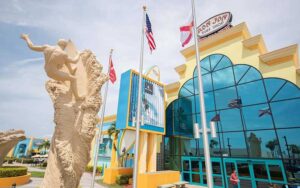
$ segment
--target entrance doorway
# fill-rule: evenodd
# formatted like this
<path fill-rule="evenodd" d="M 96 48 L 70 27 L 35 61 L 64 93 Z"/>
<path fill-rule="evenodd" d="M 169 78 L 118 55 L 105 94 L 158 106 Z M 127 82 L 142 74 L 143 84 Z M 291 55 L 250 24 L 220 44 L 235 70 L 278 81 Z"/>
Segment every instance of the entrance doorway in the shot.
<path fill-rule="evenodd" d="M 255 188 L 268 187 L 269 183 L 281 185 L 287 183 L 286 175 L 285 175 L 282 160 L 263 160 L 259 159 L 227 158 L 217 158 L 213 157 L 215 158 L 211 158 L 212 164 L 213 179 L 214 183 L 214 187 L 219 188 L 231 188 L 230 180 L 230 176 L 234 168 L 237 170 L 237 174 L 240 180 L 239 184 L 239 188 Z M 187 156 L 182 158 L 182 179 L 191 183 L 189 184 L 201 185 L 205 186 L 207 182 L 206 178 L 206 174 L 204 157 L 193 157 Z"/>

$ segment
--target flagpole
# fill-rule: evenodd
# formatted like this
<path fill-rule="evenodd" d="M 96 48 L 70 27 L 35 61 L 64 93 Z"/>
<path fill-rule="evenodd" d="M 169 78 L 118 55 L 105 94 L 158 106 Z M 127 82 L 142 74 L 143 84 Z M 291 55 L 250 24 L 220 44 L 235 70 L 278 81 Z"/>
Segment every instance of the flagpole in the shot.
<path fill-rule="evenodd" d="M 104 119 L 106 103 L 108 90 L 109 80 L 108 80 L 105 87 L 105 90 L 103 98 L 103 102 L 101 114 L 100 119 L 99 131 L 97 131 L 96 136 L 96 143 L 94 156 L 93 173 L 91 185 L 91 188 L 94 188 L 95 181 L 95 177 L 96 173 L 98 159 L 99 147 L 99 143 L 102 143 L 102 132 Z M 110 72 L 110 66 L 112 55 L 113 49 L 111 49 L 109 59 L 108 72 L 108 76 Z"/>
<path fill-rule="evenodd" d="M 212 177 L 211 164 L 209 147 L 207 131 L 206 114 L 205 108 L 204 93 L 203 88 L 202 77 L 199 59 L 198 37 L 197 35 L 196 28 L 197 25 L 196 20 L 196 16 L 195 5 L 194 0 L 191 0 L 192 4 L 192 9 L 194 24 L 193 29 L 194 35 L 195 49 L 196 55 L 196 59 L 198 78 L 199 98 L 201 113 L 201 119 L 203 135 L 204 152 L 205 160 L 206 171 L 207 183 L 208 188 L 213 188 L 213 181 Z"/>
<path fill-rule="evenodd" d="M 137 114 L 136 130 L 136 134 L 134 158 L 134 163 L 133 182 L 133 188 L 137 188 L 138 172 L 138 163 L 139 145 L 139 140 L 140 124 L 141 104 L 142 86 L 142 79 L 143 65 L 143 61 L 144 43 L 144 34 L 145 24 L 146 10 L 146 6 L 143 6 L 143 17 L 142 24 L 141 43 L 140 59 L 139 70 L 139 78 L 138 95 Z"/>

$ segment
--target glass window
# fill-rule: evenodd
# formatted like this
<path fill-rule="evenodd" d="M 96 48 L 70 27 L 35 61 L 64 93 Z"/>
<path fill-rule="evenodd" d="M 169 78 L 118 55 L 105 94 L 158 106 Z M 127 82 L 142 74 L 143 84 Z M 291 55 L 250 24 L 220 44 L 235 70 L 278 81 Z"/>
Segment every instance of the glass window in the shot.
<path fill-rule="evenodd" d="M 235 85 L 234 77 L 233 75 L 233 71 L 232 67 L 229 67 L 227 68 L 213 72 L 212 74 L 213 80 L 214 89 L 218 89 L 227 87 Z"/>
<path fill-rule="evenodd" d="M 204 93 L 205 107 L 206 111 L 210 111 L 215 110 L 214 95 L 214 93 L 212 92 L 207 92 L 209 93 Z M 195 95 L 195 101 L 196 113 L 200 113 L 200 106 L 199 99 L 199 95 Z"/>
<path fill-rule="evenodd" d="M 192 115 L 178 114 L 179 115 L 175 118 L 174 125 L 174 133 L 175 135 L 179 135 L 187 137 L 193 137 L 193 117 Z"/>
<path fill-rule="evenodd" d="M 267 175 L 266 165 L 264 164 L 253 164 L 253 166 L 255 178 L 262 179 L 268 179 L 268 173 Z"/>
<path fill-rule="evenodd" d="M 191 160 L 192 170 L 194 172 L 199 172 L 199 161 L 197 160 Z"/>
<path fill-rule="evenodd" d="M 201 71 L 201 73 L 202 75 L 208 73 L 210 70 L 210 63 L 208 55 L 207 57 L 206 57 L 200 61 Z M 197 77 L 198 75 L 197 68 L 197 64 L 194 70 L 194 77 Z"/>
<path fill-rule="evenodd" d="M 232 62 L 231 61 L 227 56 L 223 56 L 223 57 L 215 68 L 214 71 L 222 69 L 227 67 L 232 66 Z"/>
<path fill-rule="evenodd" d="M 191 97 L 186 97 L 178 99 L 179 103 L 178 106 L 179 104 L 178 110 L 174 112 L 176 112 L 178 116 L 182 114 L 191 114 L 195 112 L 194 107 L 195 107 L 194 104 L 195 103 L 194 100 L 194 96 L 189 96 Z"/>
<path fill-rule="evenodd" d="M 223 154 L 223 156 L 234 157 L 239 157 L 237 156 L 243 157 L 247 157 L 247 150 L 245 141 L 244 134 L 243 132 L 232 132 L 230 133 L 223 133 L 225 143 L 223 148 L 226 149 L 226 153 Z"/>
<path fill-rule="evenodd" d="M 275 122 L 275 124 L 277 128 L 296 127 L 300 127 L 300 118 L 299 111 L 300 103 L 300 99 L 296 99 L 292 100 L 288 100 L 279 102 L 272 102 L 271 105 L 270 103 L 272 112 Z"/>
<path fill-rule="evenodd" d="M 213 181 L 215 186 L 223 187 L 223 184 L 222 177 L 217 176 L 213 176 Z"/>
<path fill-rule="evenodd" d="M 281 167 L 278 165 L 270 165 L 268 166 L 269 168 L 270 175 L 272 180 L 282 181 L 284 180 L 283 177 L 283 173 Z"/>
<path fill-rule="evenodd" d="M 260 81 L 256 81 L 245 84 L 239 85 L 237 87 L 239 96 L 241 97 L 243 106 L 245 105 L 249 105 L 254 104 L 263 103 L 267 102 L 267 100 L 264 87 L 262 80 L 258 80 Z"/>
<path fill-rule="evenodd" d="M 200 175 L 198 174 L 196 174 L 192 173 L 192 182 L 200 184 L 201 183 L 200 179 Z"/>
<path fill-rule="evenodd" d="M 216 107 L 216 109 L 220 110 L 221 109 L 227 109 L 229 104 L 231 100 L 237 99 L 236 87 L 231 87 L 229 88 L 218 90 L 215 91 Z"/>
<path fill-rule="evenodd" d="M 243 116 L 245 121 L 246 127 L 246 129 L 251 130 L 262 129 L 266 129 L 273 128 L 273 123 L 271 115 L 271 112 L 268 105 L 266 104 L 262 104 L 264 105 L 259 105 L 244 107 L 242 108 Z"/>
<path fill-rule="evenodd" d="M 211 74 L 206 74 L 202 76 L 202 78 L 203 88 L 204 92 L 212 91 L 212 85 Z M 199 94 L 198 79 L 196 76 L 194 79 L 194 82 L 195 94 Z"/>
<path fill-rule="evenodd" d="M 183 97 L 187 97 L 193 95 L 193 93 L 185 88 L 186 87 L 182 87 L 180 90 L 178 97 L 180 98 Z"/>
<path fill-rule="evenodd" d="M 226 165 L 226 172 L 227 176 L 230 176 L 232 173 L 234 169 L 235 171 L 235 167 L 234 163 L 230 162 L 226 162 L 225 165 L 226 163 L 225 167 Z"/>
<path fill-rule="evenodd" d="M 276 95 L 273 99 L 272 101 L 287 99 L 300 97 L 300 89 L 296 86 L 290 82 L 286 82 L 286 83 L 283 87 Z"/>
<path fill-rule="evenodd" d="M 276 135 L 274 130 L 265 130 L 261 131 L 248 131 L 247 134 L 247 142 L 249 149 L 249 153 L 250 157 L 257 158 L 262 158 L 260 157 L 269 158 L 281 158 L 280 153 L 280 149 L 278 140 L 276 139 Z"/>
<path fill-rule="evenodd" d="M 255 80 L 261 79 L 262 77 L 259 71 L 253 67 L 251 67 L 241 79 L 239 82 L 239 84 L 240 84 L 248 82 Z"/>
<path fill-rule="evenodd" d="M 296 128 L 298 129 L 281 129 L 283 130 L 278 129 L 277 132 L 279 138 L 282 154 L 284 158 L 300 159 L 300 141 L 299 143 L 300 128 Z"/>
<path fill-rule="evenodd" d="M 220 111 L 220 122 L 221 130 L 226 131 L 239 131 L 243 130 L 243 127 L 240 114 L 240 110 L 238 109 L 227 109 L 229 110 L 224 110 Z"/>
<path fill-rule="evenodd" d="M 282 79 L 276 78 L 264 78 L 265 85 L 269 100 L 272 98 L 283 85 L 286 81 Z"/>
<path fill-rule="evenodd" d="M 241 79 L 246 73 L 250 68 L 250 66 L 246 65 L 235 65 L 233 66 L 234 70 L 234 71 L 236 83 L 240 83 L 239 82 Z"/>
<path fill-rule="evenodd" d="M 211 66 L 211 70 L 215 70 L 214 69 L 216 66 L 221 60 L 224 56 L 224 55 L 219 54 L 216 54 L 208 56 L 210 57 Z"/>
<path fill-rule="evenodd" d="M 183 160 L 183 171 L 190 171 L 190 165 L 189 160 Z"/>
<path fill-rule="evenodd" d="M 220 162 L 212 162 L 212 168 L 213 174 L 221 174 L 221 169 Z"/>
<path fill-rule="evenodd" d="M 250 174 L 249 167 L 248 163 L 241 162 L 237 162 L 238 174 L 239 176 L 244 177 L 250 177 Z"/>

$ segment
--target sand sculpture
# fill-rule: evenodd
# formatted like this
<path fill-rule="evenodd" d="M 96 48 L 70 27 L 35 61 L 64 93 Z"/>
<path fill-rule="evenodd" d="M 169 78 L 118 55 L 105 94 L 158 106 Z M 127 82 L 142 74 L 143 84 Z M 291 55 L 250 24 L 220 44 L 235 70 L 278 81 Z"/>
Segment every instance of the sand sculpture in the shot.
<path fill-rule="evenodd" d="M 54 113 L 55 131 L 52 139 L 49 153 L 48 164 L 43 182 L 41 187 L 46 188 L 75 188 L 79 186 L 80 179 L 84 171 L 86 166 L 90 160 L 90 155 L 91 143 L 95 133 L 95 127 L 98 121 L 97 114 L 102 103 L 100 92 L 102 85 L 108 80 L 108 76 L 102 72 L 102 65 L 98 63 L 93 53 L 88 50 L 78 53 L 75 47 L 71 41 L 59 40 L 56 46 L 45 45 L 41 46 L 34 45 L 29 38 L 28 35 L 22 34 L 21 38 L 25 40 L 29 48 L 35 51 L 44 52 L 45 62 L 45 70 L 47 74 L 51 79 L 46 82 L 46 88 L 53 102 L 55 112 Z"/>
<path fill-rule="evenodd" d="M 4 132 L 0 132 L 0 166 L 2 166 L 3 162 L 5 157 L 12 148 L 20 141 L 25 139 L 26 137 L 23 130 L 11 130 Z"/>

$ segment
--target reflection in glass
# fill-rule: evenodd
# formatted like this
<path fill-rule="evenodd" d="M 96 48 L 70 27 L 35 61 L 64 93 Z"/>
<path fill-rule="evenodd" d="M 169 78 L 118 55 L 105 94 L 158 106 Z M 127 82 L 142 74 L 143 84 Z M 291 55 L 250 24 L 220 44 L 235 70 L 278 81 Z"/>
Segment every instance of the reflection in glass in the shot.
<path fill-rule="evenodd" d="M 283 175 L 281 169 L 279 165 L 269 165 L 268 168 L 269 166 L 270 175 L 272 180 L 276 180 L 283 181 Z"/>
<path fill-rule="evenodd" d="M 271 115 L 266 113 L 261 116 L 259 116 L 260 114 L 260 110 L 264 110 L 268 108 L 268 106 L 267 104 L 263 104 L 261 105 L 257 105 L 245 107 L 242 108 L 244 120 L 245 120 L 246 128 L 249 130 L 264 129 L 268 129 L 273 128 L 273 124 Z"/>
<path fill-rule="evenodd" d="M 191 163 L 192 167 L 192 171 L 195 172 L 199 172 L 199 161 L 193 161 L 192 159 Z"/>
<path fill-rule="evenodd" d="M 238 175 L 241 177 L 250 177 L 250 174 L 249 167 L 248 163 L 246 163 L 238 162 L 237 165 L 238 171 Z"/>
<path fill-rule="evenodd" d="M 262 80 L 258 80 L 260 81 L 256 81 L 240 85 L 237 86 L 239 96 L 241 96 L 242 97 L 243 105 L 249 105 L 263 103 L 267 102 L 267 100 L 264 87 Z"/>
<path fill-rule="evenodd" d="M 255 178 L 262 179 L 268 179 L 268 175 L 267 173 L 265 164 L 253 164 L 253 167 Z"/>
<path fill-rule="evenodd" d="M 249 153 L 250 157 L 254 157 L 254 158 L 258 157 L 273 158 L 281 158 L 279 144 L 276 138 L 275 131 L 273 130 L 267 130 L 263 131 L 251 131 L 247 132 L 247 140 L 249 148 Z"/>
<path fill-rule="evenodd" d="M 225 148 L 227 149 L 227 156 L 231 156 L 247 157 L 247 150 L 245 142 L 244 133 L 242 132 L 234 132 L 230 133 L 224 133 L 223 135 L 225 140 L 229 141 L 229 143 L 223 143 Z M 224 157 L 224 154 L 223 155 Z"/>
<path fill-rule="evenodd" d="M 272 102 L 271 104 L 271 108 L 272 112 L 275 122 L 276 127 L 278 128 L 295 127 L 299 127 L 300 125 L 300 117 L 299 113 L 300 99 L 297 99 L 293 100 L 289 100 L 278 102 Z"/>
<path fill-rule="evenodd" d="M 192 182 L 196 183 L 200 183 L 201 181 L 200 180 L 200 176 L 201 175 L 197 174 L 192 173 Z"/>
<path fill-rule="evenodd" d="M 230 101 L 237 98 L 236 88 L 235 87 L 231 87 L 226 89 L 216 90 L 215 92 L 216 108 L 220 110 L 221 109 L 227 109 Z"/>
<path fill-rule="evenodd" d="M 219 89 L 235 85 L 235 83 L 233 73 L 232 67 L 229 67 L 218 71 L 216 71 L 212 73 L 214 89 Z"/>

